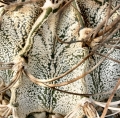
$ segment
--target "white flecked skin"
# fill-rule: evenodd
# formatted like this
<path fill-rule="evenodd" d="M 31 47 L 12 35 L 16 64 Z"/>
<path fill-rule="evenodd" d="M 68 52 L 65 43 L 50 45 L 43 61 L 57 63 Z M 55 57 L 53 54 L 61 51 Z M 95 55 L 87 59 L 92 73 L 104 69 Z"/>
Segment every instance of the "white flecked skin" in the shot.
<path fill-rule="evenodd" d="M 35 34 L 33 46 L 28 55 L 28 62 L 27 67 L 28 71 L 36 77 L 42 79 L 49 79 L 58 76 L 62 74 L 73 67 L 84 57 L 88 54 L 88 48 L 81 48 L 79 43 L 70 45 L 66 44 L 62 44 L 58 42 L 55 43 L 53 36 L 54 30 L 50 27 L 52 26 L 51 17 L 50 17 Z M 40 112 L 44 111 L 52 113 L 59 113 L 65 115 L 70 112 L 79 101 L 83 97 L 62 93 L 57 91 L 53 91 L 53 90 L 49 88 L 41 87 L 33 83 L 27 78 L 23 76 L 21 84 L 17 90 L 16 94 L 17 98 L 16 101 L 19 105 L 17 111 L 19 118 L 25 118 L 29 114 L 33 112 Z M 21 6 L 16 9 L 15 8 L 6 12 L 3 17 L 0 33 L 0 61 L 5 62 L 11 62 L 17 54 L 23 47 L 26 39 L 31 28 L 33 24 L 39 15 L 41 11 L 39 5 L 35 4 L 28 4 L 24 6 Z M 113 79 L 119 77 L 119 64 L 106 60 L 100 67 L 93 72 L 93 75 L 88 75 L 86 79 L 87 79 L 88 87 L 86 85 L 84 78 L 69 85 L 63 87 L 59 87 L 59 89 L 66 90 L 73 92 L 83 93 L 87 93 L 87 87 L 90 93 L 94 93 L 99 92 L 111 89 L 117 81 Z M 76 19 L 75 11 L 73 7 L 69 7 L 65 9 L 59 23 L 57 25 L 57 33 L 60 39 L 65 41 L 69 41 L 77 38 L 73 35 L 75 31 L 78 26 L 78 22 Z M 85 8 L 80 7 L 84 10 L 86 8 L 90 8 L 85 10 L 89 12 L 88 20 L 85 25 L 89 27 L 94 27 L 100 20 L 98 19 L 103 19 L 105 15 L 98 15 L 102 17 L 95 17 L 95 21 L 90 17 L 95 15 L 92 10 L 97 11 L 95 10 L 99 8 L 98 13 L 103 14 L 102 9 L 103 7 L 91 0 L 90 3 L 81 0 L 79 5 L 84 5 Z M 87 61 L 71 73 L 57 81 L 54 83 L 59 83 L 64 81 L 69 80 L 78 76 L 86 71 L 88 65 L 88 61 Z M 8 83 L 12 77 L 12 73 L 9 69 L 5 71 L 0 71 L 0 75 L 4 78 L 5 82 Z M 119 59 L 119 50 L 117 50 L 112 54 L 115 58 Z M 95 56 L 93 62 L 96 63 L 99 57 Z M 98 96 L 99 101 L 107 97 Z M 95 3 L 94 8 L 87 4 L 93 4 Z M 78 118 L 77 114 L 74 118 Z M 83 2 L 85 4 L 80 4 Z M 86 24 L 89 22 L 91 24 Z M 54 17 L 54 15 L 51 16 Z"/>
<path fill-rule="evenodd" d="M 54 24 L 50 19 L 55 16 L 53 14 L 37 32 L 34 37 L 34 41 L 33 46 L 31 50 L 28 55 L 28 63 L 26 67 L 31 74 L 38 78 L 43 79 L 49 79 L 57 76 L 62 74 L 77 64 L 82 58 L 88 54 L 87 48 L 81 48 L 79 44 L 72 44 L 70 45 L 62 44 L 58 42 L 54 43 L 54 39 L 53 35 L 54 31 L 52 28 Z M 33 83 L 27 78 L 23 75 L 22 81 L 16 93 L 16 101 L 19 105 L 17 108 L 17 113 L 19 118 L 24 118 L 32 112 L 40 112 L 44 111 L 52 113 L 59 113 L 65 115 L 71 111 L 81 98 L 81 96 L 75 96 L 55 91 L 49 88 L 41 87 Z M 33 23 L 38 16 L 40 10 L 39 5 L 35 4 L 29 4 L 24 6 L 19 6 L 19 7 L 5 13 L 3 17 L 1 29 L 1 43 L 0 45 L 1 49 L 1 53 L 0 60 L 6 62 L 12 62 L 14 58 L 23 47 L 27 36 Z M 66 39 L 67 41 L 71 40 L 72 33 L 78 25 L 78 21 L 75 21 L 76 16 L 73 7 L 69 7 L 63 16 L 69 21 L 67 25 L 66 22 L 64 25 L 67 29 L 67 34 L 68 34 Z M 74 92 L 87 93 L 84 79 L 78 81 L 74 83 L 63 87 L 59 87 L 60 89 Z M 85 71 L 87 62 L 81 66 L 71 73 L 57 81 L 54 83 L 59 83 L 76 77 Z M 10 70 L 8 71 L 0 71 L 1 76 L 2 76 L 8 84 L 10 80 L 12 75 Z M 57 25 L 61 31 L 59 32 L 60 36 L 62 30 L 60 24 Z"/>
<path fill-rule="evenodd" d="M 120 64 L 116 62 L 112 61 L 108 59 L 106 59 L 101 65 L 90 74 L 86 77 L 86 81 L 89 89 L 88 88 L 89 93 L 99 93 L 106 92 L 113 89 L 116 84 L 117 80 L 120 76 L 119 74 L 120 70 Z M 107 1 L 104 5 L 100 5 L 99 2 L 95 2 L 91 0 L 87 1 L 88 0 L 80 0 L 76 1 L 78 2 L 79 9 L 81 12 L 86 24 L 86 27 L 93 28 L 103 20 L 107 14 L 107 10 L 106 9 L 108 5 L 108 3 Z M 95 53 L 92 58 L 90 60 L 90 67 L 91 69 L 93 65 L 97 64 L 101 57 L 99 55 L 95 55 Z M 109 56 L 117 60 L 120 60 L 120 50 L 118 49 L 117 49 Z M 106 54 L 110 49 L 111 48 L 105 48 L 103 46 L 96 51 L 102 54 L 106 55 Z M 109 18 L 108 24 L 110 24 L 112 20 L 116 18 L 120 12 L 120 9 L 118 9 L 117 12 L 114 13 L 110 19 Z M 107 96 L 109 95 L 103 95 L 94 97 L 98 100 L 103 100 L 109 97 Z M 120 1 L 118 0 L 112 0 L 112 6 L 113 8 L 118 5 L 120 4 Z M 119 31 L 114 35 L 114 39 L 120 38 L 120 31 Z M 119 89 L 118 92 L 116 95 L 116 96 L 120 96 Z M 84 4 L 85 3 L 87 4 Z M 119 47 L 119 44 L 118 45 Z"/>

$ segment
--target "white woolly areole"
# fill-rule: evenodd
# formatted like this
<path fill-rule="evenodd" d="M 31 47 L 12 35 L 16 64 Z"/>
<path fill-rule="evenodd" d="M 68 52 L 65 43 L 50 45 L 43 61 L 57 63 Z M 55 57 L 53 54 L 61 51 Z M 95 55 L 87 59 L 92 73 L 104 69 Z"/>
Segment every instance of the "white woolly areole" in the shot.
<path fill-rule="evenodd" d="M 58 3 L 54 3 L 54 5 L 50 0 L 46 0 L 46 1 L 43 7 L 40 8 L 45 9 L 49 7 L 51 7 L 53 9 L 55 9 L 59 7 L 59 5 L 64 1 L 62 0 L 58 1 Z"/>
<path fill-rule="evenodd" d="M 81 99 L 79 103 L 81 106 L 85 106 L 83 105 L 87 102 L 91 103 L 90 99 L 85 97 Z"/>
<path fill-rule="evenodd" d="M 79 36 L 80 34 L 79 40 L 85 39 L 93 30 L 92 28 L 83 28 L 85 29 L 81 29 L 79 32 Z"/>

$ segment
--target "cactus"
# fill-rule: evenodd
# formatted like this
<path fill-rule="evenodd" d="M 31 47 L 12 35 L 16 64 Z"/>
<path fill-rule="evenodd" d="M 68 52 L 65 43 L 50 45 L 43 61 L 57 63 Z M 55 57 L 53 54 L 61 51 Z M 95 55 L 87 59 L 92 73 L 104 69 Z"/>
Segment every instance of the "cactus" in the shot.
<path fill-rule="evenodd" d="M 101 44 L 103 38 L 97 34 L 93 40 L 87 39 L 88 36 L 92 33 L 99 23 L 106 17 L 107 13 L 108 2 L 102 3 L 97 1 L 91 0 L 76 0 L 75 2 L 59 0 L 53 1 L 45 0 L 47 1 L 36 1 L 24 4 L 11 5 L 9 9 L 1 13 L 2 16 L 0 32 L 0 65 L 2 65 L 0 69 L 0 75 L 4 80 L 6 87 L 1 89 L 0 90 L 3 93 L 9 89 L 11 92 L 11 96 L 8 91 L 4 94 L 0 94 L 4 96 L 6 93 L 10 97 L 9 104 L 0 104 L 0 110 L 5 109 L 3 113 L 0 112 L 1 117 L 11 117 L 10 114 L 14 118 L 28 118 L 33 117 L 38 118 L 46 118 L 51 116 L 53 118 L 61 117 L 70 118 L 81 118 L 86 115 L 90 118 L 93 117 L 99 117 L 97 112 L 91 103 L 93 102 L 96 103 L 93 99 L 97 100 L 102 101 L 109 98 L 109 94 L 101 95 L 95 95 L 89 99 L 87 97 L 93 94 L 105 92 L 111 90 L 115 85 L 119 76 L 119 65 L 117 62 L 109 60 L 104 57 L 105 62 L 101 62 L 101 65 L 97 65 L 102 56 L 96 54 L 98 53 L 105 54 L 110 53 L 110 57 L 119 60 L 119 49 L 114 49 L 117 45 L 119 47 L 115 40 L 116 45 L 114 46 L 113 50 L 109 51 L 109 48 L 104 47 L 105 42 L 103 46 L 98 46 Z M 115 18 L 119 17 L 119 8 L 108 21 L 109 25 Z M 119 31 L 115 33 L 113 39 L 118 39 L 120 36 Z M 117 0 L 113 0 L 112 3 L 112 7 L 114 7 L 118 4 Z M 95 65 L 99 66 L 91 72 L 90 68 L 94 67 Z M 80 93 L 81 95 L 69 94 L 72 93 Z M 115 96 L 120 97 L 118 92 L 117 92 Z M 74 112 L 74 108 L 78 110 Z M 89 110 L 91 110 L 91 114 L 89 114 Z M 79 107 L 74 107 L 79 104 Z M 107 33 L 104 35 L 107 36 Z M 118 25 L 119 28 L 119 22 Z"/>

